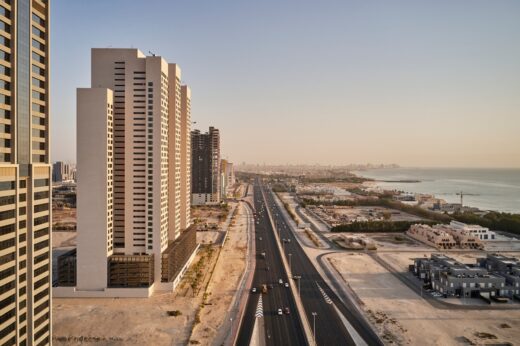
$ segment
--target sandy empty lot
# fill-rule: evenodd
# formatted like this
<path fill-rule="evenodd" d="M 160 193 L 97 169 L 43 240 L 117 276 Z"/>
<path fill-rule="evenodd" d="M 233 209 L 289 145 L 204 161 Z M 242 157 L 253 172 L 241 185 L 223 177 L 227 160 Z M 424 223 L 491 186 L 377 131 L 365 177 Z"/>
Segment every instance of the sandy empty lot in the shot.
<path fill-rule="evenodd" d="M 201 321 L 194 329 L 190 340 L 199 342 L 204 345 L 222 345 L 230 330 L 230 326 L 228 312 L 239 283 L 245 268 L 247 239 L 247 216 L 243 206 L 239 206 L 235 215 L 228 233 L 228 238 L 220 254 L 220 257 L 206 292 L 208 297 L 204 306 L 200 313 Z"/>
<path fill-rule="evenodd" d="M 361 253 L 343 253 L 329 256 L 331 262 L 364 304 L 363 308 L 384 339 L 389 344 L 418 345 L 460 345 L 473 343 L 474 345 L 497 344 L 517 344 L 520 339 L 520 310 L 497 311 L 493 310 L 469 311 L 443 310 L 434 308 L 374 261 L 368 255 Z M 399 267 L 409 263 L 408 259 L 416 254 L 384 254 L 386 261 L 396 261 L 395 267 Z"/>
<path fill-rule="evenodd" d="M 157 293 L 146 299 L 73 299 L 53 298 L 53 345 L 186 345 L 190 340 L 196 340 L 205 345 L 222 343 L 214 340 L 223 340 L 227 335 L 226 314 L 245 265 L 246 228 L 245 211 L 240 209 L 230 230 L 227 241 L 221 252 L 218 246 L 201 248 L 188 272 L 175 292 Z M 61 232 L 55 237 L 56 245 L 64 245 L 73 240 L 66 236 L 74 236 L 74 232 Z M 194 291 L 192 288 L 193 278 L 196 277 L 195 267 L 200 267 L 201 279 Z M 167 311 L 177 311 L 181 314 L 175 317 L 168 315 Z M 219 253 L 218 264 L 214 265 Z M 199 309 L 205 301 L 204 309 Z M 194 335 L 190 335 L 195 325 Z M 196 319 L 200 319 L 200 323 L 195 323 Z M 202 260 L 201 265 L 196 265 Z"/>

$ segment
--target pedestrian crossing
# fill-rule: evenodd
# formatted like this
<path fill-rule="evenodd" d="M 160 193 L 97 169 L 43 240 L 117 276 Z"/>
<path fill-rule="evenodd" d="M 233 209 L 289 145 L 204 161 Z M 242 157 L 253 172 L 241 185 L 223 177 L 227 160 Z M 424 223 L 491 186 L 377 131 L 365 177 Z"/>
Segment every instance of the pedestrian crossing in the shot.
<path fill-rule="evenodd" d="M 263 306 L 262 295 L 260 295 L 255 314 L 256 319 L 257 318 L 262 318 L 263 316 Z"/>
<path fill-rule="evenodd" d="M 322 288 L 316 281 L 316 283 L 325 300 L 327 304 L 331 304 L 333 303 L 332 301 Z"/>

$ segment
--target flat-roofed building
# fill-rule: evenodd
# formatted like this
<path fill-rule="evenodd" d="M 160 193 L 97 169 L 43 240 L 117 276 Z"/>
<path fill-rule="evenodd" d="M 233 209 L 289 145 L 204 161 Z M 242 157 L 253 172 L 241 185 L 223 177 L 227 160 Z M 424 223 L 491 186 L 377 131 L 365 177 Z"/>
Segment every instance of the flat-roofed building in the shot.
<path fill-rule="evenodd" d="M 493 263 L 502 261 L 495 256 L 489 256 L 486 258 L 478 258 L 476 264 L 464 264 L 454 259 L 441 254 L 432 254 L 430 258 L 418 258 L 414 260 L 414 264 L 410 267 L 411 271 L 425 283 L 431 284 L 433 289 L 447 296 L 470 297 L 478 297 L 483 296 L 488 298 L 499 297 L 512 298 L 520 293 L 520 276 L 511 272 L 499 270 L 493 270 Z M 485 267 L 487 263 L 491 264 L 489 268 Z"/>
<path fill-rule="evenodd" d="M 137 49 L 93 48 L 92 53 L 92 88 L 78 89 L 78 215 L 78 234 L 77 261 L 62 259 L 62 263 L 77 263 L 77 272 L 71 271 L 68 265 L 62 266 L 77 277 L 76 287 L 57 287 L 54 291 L 56 295 L 77 297 L 130 296 L 147 297 L 156 290 L 173 290 L 180 279 L 162 271 L 172 267 L 161 265 L 167 251 L 178 251 L 181 247 L 174 244 L 182 233 L 180 217 L 181 203 L 181 178 L 189 173 L 181 161 L 181 102 L 180 69 L 177 64 L 170 64 L 160 56 L 146 56 Z M 192 259 L 196 249 L 196 241 L 182 241 L 191 248 L 182 250 L 183 256 L 168 256 L 175 259 L 176 274 L 180 275 Z M 72 279 L 61 275 L 64 282 L 71 283 Z"/>
<path fill-rule="evenodd" d="M 492 240 L 496 240 L 496 234 L 485 227 L 478 225 L 469 225 L 461 222 L 455 221 L 450 221 L 450 227 L 455 230 L 460 231 L 464 231 L 484 241 Z"/>
<path fill-rule="evenodd" d="M 455 229 L 448 225 L 439 224 L 433 226 L 433 228 L 447 233 L 453 237 L 457 243 L 458 247 L 462 248 L 483 249 L 484 245 L 480 239 L 480 238 L 476 236 L 470 232 L 464 229 Z"/>
<path fill-rule="evenodd" d="M 443 230 L 432 228 L 431 226 L 422 224 L 416 224 L 411 226 L 409 230 L 405 233 L 409 236 L 415 239 L 437 248 L 438 249 L 450 249 L 456 246 L 457 244 L 454 238 L 448 233 Z"/>
<path fill-rule="evenodd" d="M 221 176 L 220 141 L 220 137 L 219 130 L 211 126 L 208 132 L 202 133 L 198 130 L 191 131 L 192 159 L 192 205 L 217 204 L 221 202 Z"/>

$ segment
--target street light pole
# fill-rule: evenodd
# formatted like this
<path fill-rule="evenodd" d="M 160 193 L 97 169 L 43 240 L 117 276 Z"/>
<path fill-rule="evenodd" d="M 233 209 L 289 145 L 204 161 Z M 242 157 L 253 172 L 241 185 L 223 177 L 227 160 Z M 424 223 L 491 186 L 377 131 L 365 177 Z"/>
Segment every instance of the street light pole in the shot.
<path fill-rule="evenodd" d="M 298 280 L 298 295 L 300 295 L 300 281 L 301 277 L 299 274 L 298 276 L 294 275 L 293 278 L 294 279 Z"/>
<path fill-rule="evenodd" d="M 315 346 L 317 345 L 316 340 L 315 323 L 315 321 L 317 314 L 316 312 L 312 312 L 313 318 L 313 332 L 314 344 Z"/>

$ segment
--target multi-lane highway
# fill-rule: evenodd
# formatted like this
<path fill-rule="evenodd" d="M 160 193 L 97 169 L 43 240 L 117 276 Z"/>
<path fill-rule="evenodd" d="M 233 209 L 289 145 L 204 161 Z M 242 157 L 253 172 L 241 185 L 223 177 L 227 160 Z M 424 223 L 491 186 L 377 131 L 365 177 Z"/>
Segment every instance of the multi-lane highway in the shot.
<path fill-rule="evenodd" d="M 358 335 L 367 345 L 382 345 L 381 341 L 351 302 L 340 300 L 320 275 L 291 231 L 290 226 L 274 199 L 272 191 L 257 178 L 254 187 L 254 195 L 257 261 L 253 282 L 259 293 L 251 293 L 248 301 L 236 345 L 249 345 L 256 318 L 257 306 L 262 284 L 272 285 L 267 294 L 263 294 L 263 303 L 266 344 L 271 345 L 302 345 L 307 344 L 294 299 L 289 288 L 279 285 L 278 280 L 294 285 L 299 289 L 306 317 L 310 324 L 316 339 L 316 345 L 355 345 L 356 343 L 342 320 L 346 319 L 352 328 L 356 330 Z M 287 278 L 274 232 L 277 232 L 282 242 L 282 250 L 291 267 L 293 278 Z M 289 307 L 291 314 L 278 316 L 277 309 Z M 274 229 L 266 209 L 269 208 L 275 227 Z M 260 255 L 265 251 L 265 259 Z"/>
<path fill-rule="evenodd" d="M 257 315 L 257 309 L 260 296 L 262 296 L 263 305 L 261 309 L 264 329 L 259 331 L 265 334 L 266 345 L 305 345 L 306 341 L 297 311 L 295 301 L 290 289 L 285 287 L 285 283 L 289 281 L 283 265 L 274 235 L 272 226 L 268 217 L 264 199 L 259 185 L 255 183 L 254 192 L 255 222 L 256 266 L 252 286 L 258 291 L 250 294 L 237 340 L 235 345 L 249 345 Z M 266 294 L 262 294 L 261 286 L 265 284 L 269 287 Z M 289 314 L 278 315 L 278 309 L 284 310 L 289 309 Z M 280 278 L 284 284 L 279 284 Z M 265 258 L 260 254 L 265 253 Z"/>
<path fill-rule="evenodd" d="M 311 324 L 315 324 L 316 344 L 321 345 L 351 345 L 356 343 L 348 332 L 336 309 L 337 308 L 367 345 L 383 345 L 370 326 L 357 310 L 352 302 L 340 300 L 334 292 L 322 278 L 309 259 L 295 237 L 286 219 L 274 199 L 272 191 L 266 186 L 262 185 L 268 207 L 272 215 L 281 239 L 285 239 L 284 246 L 284 251 L 290 259 L 290 263 L 293 275 L 299 277 L 302 302 L 308 319 Z"/>

